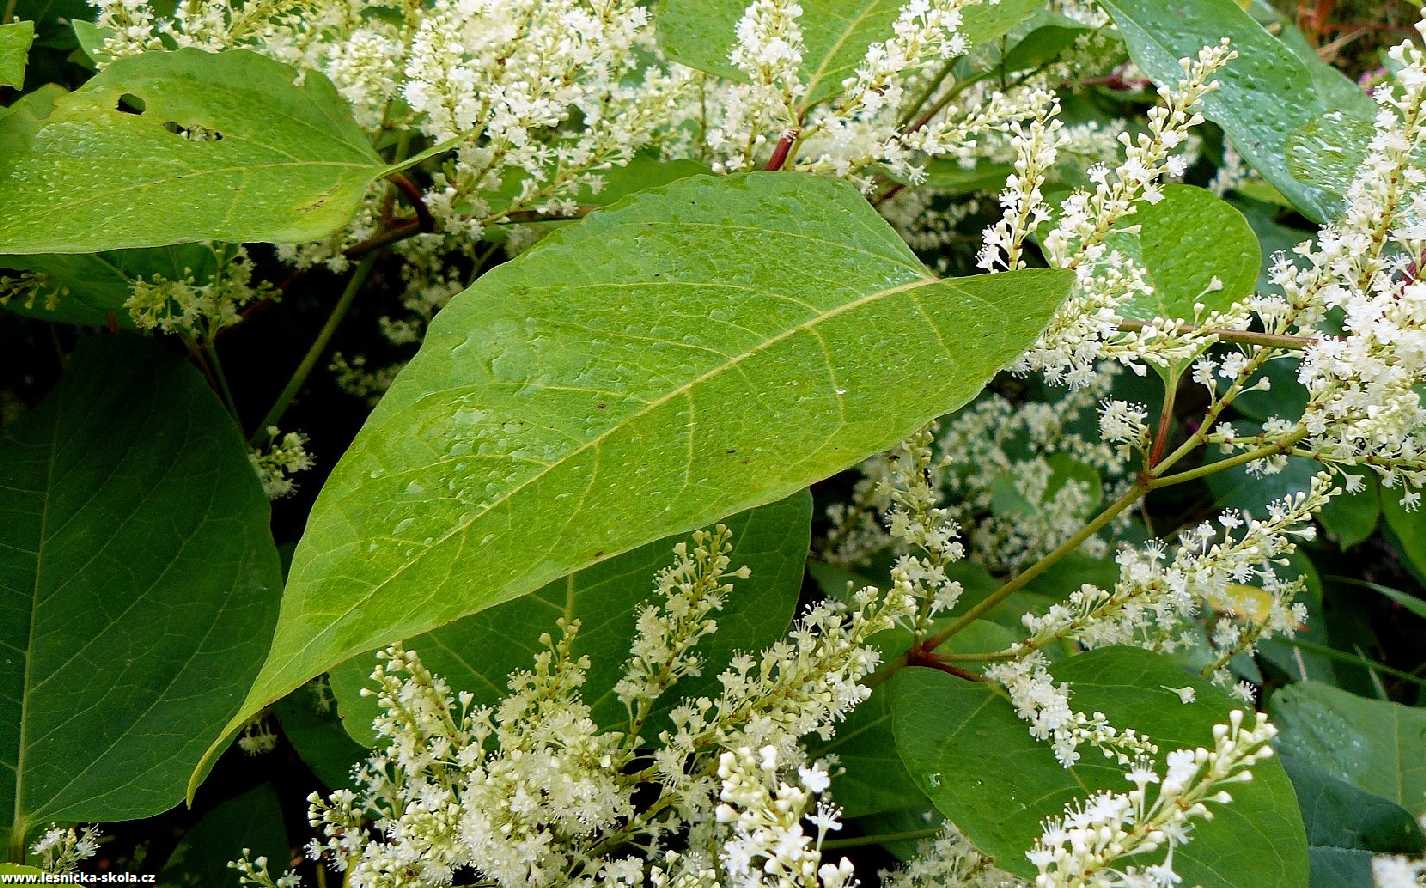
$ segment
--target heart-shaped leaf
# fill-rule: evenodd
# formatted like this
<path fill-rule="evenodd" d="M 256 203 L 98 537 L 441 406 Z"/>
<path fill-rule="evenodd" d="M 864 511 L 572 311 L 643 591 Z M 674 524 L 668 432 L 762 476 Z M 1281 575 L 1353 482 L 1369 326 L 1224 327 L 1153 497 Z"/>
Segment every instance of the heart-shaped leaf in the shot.
<path fill-rule="evenodd" d="M 73 358 L 57 390 L 40 408 L 13 424 L 0 439 L 0 485 L 5 491 L 0 532 L 0 733 L 0 808 L 8 813 L 0 833 L 16 845 L 32 830 L 53 821 L 118 820 L 154 815 L 180 801 L 188 774 L 234 712 L 252 681 L 270 640 L 281 580 L 278 556 L 268 529 L 269 509 L 237 427 L 193 368 L 150 344 L 107 337 L 92 341 Z"/>

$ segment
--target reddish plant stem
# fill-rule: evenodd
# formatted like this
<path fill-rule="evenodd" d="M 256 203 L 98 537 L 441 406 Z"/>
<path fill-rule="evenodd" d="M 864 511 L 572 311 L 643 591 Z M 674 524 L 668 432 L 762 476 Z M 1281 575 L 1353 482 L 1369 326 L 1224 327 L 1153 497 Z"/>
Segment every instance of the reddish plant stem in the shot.
<path fill-rule="evenodd" d="M 422 229 L 419 219 L 411 219 L 386 229 L 354 245 L 346 250 L 343 255 L 350 259 L 358 259 L 374 251 L 421 233 Z"/>
<path fill-rule="evenodd" d="M 389 179 L 414 210 L 422 232 L 430 232 L 435 230 L 435 221 L 425 204 L 420 188 L 401 172 L 390 175 Z"/>
<path fill-rule="evenodd" d="M 1158 464 L 1164 453 L 1172 427 L 1173 411 L 1175 406 L 1178 383 L 1178 378 L 1176 373 L 1172 382 L 1166 382 L 1164 399 L 1161 409 L 1161 414 L 1150 452 L 1148 456 L 1146 468 L 1151 469 Z"/>
<path fill-rule="evenodd" d="M 777 171 L 782 169 L 787 160 L 793 144 L 796 140 L 799 133 L 797 129 L 793 128 L 784 131 L 765 167 L 766 171 Z"/>
<path fill-rule="evenodd" d="M 917 666 L 939 670 L 966 680 L 979 682 L 984 680 L 982 675 L 957 667 L 939 654 L 932 648 L 927 646 L 927 641 L 923 640 L 914 645 L 906 654 L 906 666 Z"/>

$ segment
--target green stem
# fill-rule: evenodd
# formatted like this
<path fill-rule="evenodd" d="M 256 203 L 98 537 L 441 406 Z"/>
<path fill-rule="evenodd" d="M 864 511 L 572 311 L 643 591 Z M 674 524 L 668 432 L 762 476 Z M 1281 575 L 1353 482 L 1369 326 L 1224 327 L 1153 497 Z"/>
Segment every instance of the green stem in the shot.
<path fill-rule="evenodd" d="M 1136 483 L 1118 499 L 1102 511 L 1090 522 L 1054 550 L 1043 557 L 1033 565 L 1015 576 L 986 598 L 968 610 L 942 631 L 927 637 L 922 644 L 927 650 L 933 650 L 1042 574 L 1058 561 L 1076 550 L 1082 544 L 1124 511 L 1132 507 L 1146 494 L 1148 487 L 1142 483 Z"/>
<path fill-rule="evenodd" d="M 9 24 L 14 17 L 17 6 L 18 0 L 7 0 L 3 15 L 0 15 L 0 25 Z"/>
<path fill-rule="evenodd" d="M 8 850 L 8 857 L 11 862 L 22 865 L 26 862 L 27 851 L 25 839 L 26 839 L 27 825 L 24 819 L 17 819 L 11 826 L 12 830 Z"/>
<path fill-rule="evenodd" d="M 930 79 L 927 86 L 914 102 L 909 105 L 898 124 L 899 128 L 905 128 L 917 119 L 917 114 L 934 96 L 936 92 L 953 72 L 956 64 L 960 61 L 960 57 L 956 57 L 947 61 L 940 71 Z"/>
<path fill-rule="evenodd" d="M 1317 338 L 1217 328 L 1203 328 L 1189 324 L 1179 324 L 1176 329 L 1179 334 L 1200 333 L 1212 336 L 1221 341 L 1272 348 L 1280 348 L 1296 350 L 1306 349 L 1317 342 Z M 1126 332 L 1139 332 L 1146 326 L 1144 322 L 1130 319 L 1122 319 L 1117 322 L 1117 329 Z"/>
<path fill-rule="evenodd" d="M 209 336 L 204 343 L 204 350 L 207 356 L 224 402 L 235 420 L 241 421 L 232 392 L 222 366 L 214 341 Z"/>
<path fill-rule="evenodd" d="M 286 385 L 253 434 L 250 443 L 258 445 L 266 441 L 269 427 L 276 426 L 328 346 L 337 328 L 350 308 L 380 254 L 379 251 L 370 253 L 363 258 L 354 271 L 337 303 Z"/>
<path fill-rule="evenodd" d="M 862 836 L 851 838 L 826 840 L 821 843 L 821 849 L 830 850 L 884 844 L 897 841 L 909 841 L 932 837 L 941 833 L 944 827 L 936 826 L 909 831 Z"/>
<path fill-rule="evenodd" d="M 1301 430 L 1282 440 L 1186 471 L 1175 474 L 1151 478 L 1148 483 L 1151 489 L 1176 485 L 1199 479 L 1237 466 L 1286 452 L 1291 449 L 1295 442 L 1306 436 L 1306 430 Z"/>

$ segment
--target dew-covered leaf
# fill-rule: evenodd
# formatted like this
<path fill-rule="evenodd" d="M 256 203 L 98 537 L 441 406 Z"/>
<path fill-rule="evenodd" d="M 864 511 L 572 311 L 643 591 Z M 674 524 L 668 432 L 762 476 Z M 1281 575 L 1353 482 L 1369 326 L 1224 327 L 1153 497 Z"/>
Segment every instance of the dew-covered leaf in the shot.
<path fill-rule="evenodd" d="M 627 723 L 626 710 L 612 692 L 630 654 L 638 608 L 653 599 L 655 574 L 673 561 L 673 546 L 687 536 L 655 541 L 552 582 L 540 590 L 407 640 L 406 647 L 420 655 L 426 666 L 446 678 L 453 688 L 472 692 L 478 705 L 494 705 L 508 693 L 507 677 L 516 670 L 529 670 L 542 633 L 557 635 L 556 619 L 579 620 L 581 627 L 573 646 L 576 655 L 589 656 L 591 665 L 582 693 L 600 725 L 621 730 Z M 783 500 L 734 515 L 721 522 L 733 533 L 732 566 L 749 566 L 752 576 L 736 581 L 724 607 L 715 617 L 719 629 L 696 646 L 705 663 L 700 676 L 684 678 L 670 693 L 672 698 L 717 695 L 717 679 L 735 653 L 760 651 L 783 636 L 796 608 L 810 541 L 811 495 L 803 490 Z M 347 732 L 364 744 L 376 744 L 370 725 L 378 711 L 373 698 L 360 696 L 375 660 L 369 656 L 358 656 L 330 671 L 331 683 Z M 647 735 L 655 737 L 663 725 L 651 724 Z"/>
<path fill-rule="evenodd" d="M 1426 709 L 1404 706 L 1390 701 L 1369 699 L 1324 684 L 1311 682 L 1288 685 L 1273 695 L 1268 708 L 1280 730 L 1279 746 L 1285 755 L 1291 755 L 1352 786 L 1394 802 L 1418 816 L 1426 812 Z"/>
<path fill-rule="evenodd" d="M 897 748 L 910 774 L 941 812 L 958 825 L 977 848 L 995 858 L 1000 867 L 1029 878 L 1036 872 L 1023 855 L 1040 835 L 1044 818 L 1061 815 L 1065 805 L 1099 790 L 1126 791 L 1123 769 L 1088 747 L 1074 769 L 1063 769 L 1046 743 L 1034 739 L 1001 691 L 937 671 L 914 668 L 901 670 L 893 680 L 893 726 Z M 1241 705 L 1167 658 L 1132 648 L 1108 648 L 1065 659 L 1050 668 L 1053 675 L 1073 688 L 1072 705 L 1079 711 L 1104 713 L 1116 727 L 1137 729 L 1160 745 L 1160 759 L 1174 748 L 1212 746 L 1211 726 L 1226 721 L 1229 711 Z M 1212 821 L 1196 821 L 1193 841 L 1175 851 L 1174 862 L 1185 884 L 1213 888 L 1301 888 L 1307 881 L 1306 839 L 1292 788 L 1280 764 L 1272 759 L 1255 767 L 1253 782 L 1232 787 L 1233 802 L 1215 807 Z M 1196 702 L 1184 705 L 1170 688 L 1195 687 Z"/>
<path fill-rule="evenodd" d="M 269 510 L 239 431 L 195 369 L 161 349 L 138 341 L 107 337 L 91 341 L 74 356 L 58 388 L 43 405 L 11 425 L 0 439 L 0 484 L 5 488 L 0 536 L 0 661 L 0 805 L 7 813 L 0 835 L 29 831 L 57 821 L 118 820 L 155 815 L 181 800 L 187 776 L 241 702 L 269 645 L 281 582 L 277 554 L 268 529 Z"/>
<path fill-rule="evenodd" d="M 1283 756 L 1283 764 L 1294 785 L 1306 831 L 1311 869 L 1309 888 L 1372 888 L 1371 859 L 1374 853 L 1391 853 L 1418 856 L 1426 847 L 1421 831 L 1411 813 L 1389 800 L 1365 792 L 1294 756 Z"/>
<path fill-rule="evenodd" d="M 809 740 L 808 751 L 815 758 L 835 756 L 839 768 L 833 775 L 830 793 L 848 818 L 888 813 L 912 805 L 926 806 L 927 799 L 915 780 L 911 777 L 897 752 L 893 730 L 893 692 L 889 683 L 875 687 L 870 697 L 849 714 L 830 741 Z M 1004 625 L 985 619 L 975 621 L 939 648 L 939 652 L 977 653 L 1004 650 L 1024 635 Z M 908 630 L 896 629 L 881 633 L 873 639 L 885 662 L 904 655 L 915 639 Z M 937 631 L 952 623 L 950 617 L 935 621 L 931 631 Z M 1016 611 L 1017 618 L 1025 609 Z"/>
<path fill-rule="evenodd" d="M 1204 116 L 1221 126 L 1243 158 L 1305 214 L 1320 223 L 1336 216 L 1340 203 L 1338 196 L 1329 188 L 1295 177 L 1287 162 L 1287 138 L 1292 131 L 1329 111 L 1334 106 L 1317 92 L 1312 71 L 1297 56 L 1231 0 L 1190 0 L 1166 5 L 1159 0 L 1104 0 L 1104 7 L 1114 18 L 1136 63 L 1159 85 L 1172 87 L 1184 76 L 1178 60 L 1195 57 L 1200 49 L 1227 36 L 1240 56 L 1216 74 L 1222 86 L 1202 101 Z"/>
<path fill-rule="evenodd" d="M 1185 185 L 1168 185 L 1159 203 L 1141 202 L 1128 221 L 1138 231 L 1121 231 L 1111 236 L 1111 245 L 1138 260 L 1147 271 L 1153 294 L 1137 296 L 1124 307 L 1122 315 L 1142 320 L 1165 317 L 1193 322 L 1196 304 L 1211 310 L 1221 310 L 1254 292 L 1262 256 L 1256 235 L 1242 214 L 1231 205 L 1202 188 Z"/>
<path fill-rule="evenodd" d="M 0 244 L 0 254 L 78 253 L 209 240 L 232 242 L 296 242 L 324 237 L 347 222 L 371 182 L 388 171 L 330 82 L 319 73 L 309 71 L 301 85 L 294 85 L 296 69 L 243 49 L 214 54 L 187 48 L 173 52 L 153 52 L 117 60 L 75 92 L 59 95 L 45 118 L 26 122 L 10 114 L 0 120 Z"/>
<path fill-rule="evenodd" d="M 855 188 L 832 180 L 786 173 L 756 173 L 726 178 L 696 176 L 639 194 L 549 236 L 536 247 L 485 276 L 437 315 L 417 356 L 403 370 L 325 484 L 294 557 L 272 654 L 248 701 L 252 712 L 306 680 L 355 655 L 536 590 L 553 580 L 629 549 L 789 495 L 896 442 L 928 420 L 966 402 L 1037 335 L 1067 291 L 1068 274 L 1044 270 L 950 280 L 933 278 Z"/>

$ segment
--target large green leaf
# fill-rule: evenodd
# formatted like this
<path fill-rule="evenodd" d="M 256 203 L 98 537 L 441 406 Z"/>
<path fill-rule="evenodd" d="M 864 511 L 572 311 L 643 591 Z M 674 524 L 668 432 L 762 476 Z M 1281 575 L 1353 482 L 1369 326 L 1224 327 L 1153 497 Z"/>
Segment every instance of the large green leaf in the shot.
<path fill-rule="evenodd" d="M 248 849 L 254 857 L 267 857 L 276 871 L 281 873 L 291 855 L 283 819 L 281 799 L 272 784 L 262 784 L 240 795 L 222 802 L 202 817 L 184 836 L 158 874 L 157 884 L 162 888 L 214 888 L 236 885 L 239 880 L 226 864 Z"/>
<path fill-rule="evenodd" d="M 1330 110 L 1332 105 L 1318 94 L 1313 72 L 1287 47 L 1270 34 L 1233 0 L 1191 0 L 1169 4 L 1154 0 L 1102 0 L 1123 35 L 1134 61 L 1160 85 L 1174 86 L 1183 76 L 1178 59 L 1195 57 L 1200 48 L 1228 37 L 1240 55 L 1217 75 L 1221 88 L 1203 99 L 1204 116 L 1222 127 L 1245 160 L 1308 216 L 1321 223 L 1335 216 L 1340 202 L 1334 191 L 1296 178 L 1287 163 L 1287 138 L 1294 130 Z"/>
<path fill-rule="evenodd" d="M 808 106 L 837 94 L 844 79 L 853 75 L 870 45 L 890 38 L 892 27 L 905 4 L 903 0 L 802 0 L 803 13 L 799 20 L 805 46 L 801 68 L 807 91 L 804 101 Z M 729 61 L 738 22 L 749 5 L 745 0 L 660 0 L 656 20 L 659 43 L 672 60 L 723 77 L 741 81 L 747 78 Z M 1045 0 L 1001 0 L 996 4 L 972 5 L 963 11 L 962 32 L 971 44 L 978 45 L 999 39 Z"/>
<path fill-rule="evenodd" d="M 29 48 L 35 33 L 34 23 L 30 21 L 18 21 L 0 25 L 0 87 L 22 87 Z"/>
<path fill-rule="evenodd" d="M 180 800 L 189 771 L 237 708 L 257 671 L 271 635 L 280 585 L 279 560 L 268 529 L 268 506 L 235 425 L 194 369 L 149 344 L 105 337 L 79 350 L 51 399 L 0 437 L 0 484 L 5 490 L 0 541 L 0 663 L 0 808 L 12 813 L 0 830 L 18 843 L 21 833 L 57 820 L 119 820 L 156 814 Z"/>
<path fill-rule="evenodd" d="M 1420 829 L 1411 814 L 1400 806 L 1341 781 L 1310 764 L 1286 755 L 1283 764 L 1293 783 L 1304 821 L 1311 864 L 1311 888 L 1372 888 L 1371 859 L 1374 853 L 1397 853 L 1415 856 L 1426 848 Z"/>
<path fill-rule="evenodd" d="M 1270 700 L 1270 710 L 1281 731 L 1279 744 L 1284 754 L 1291 754 L 1343 782 L 1392 801 L 1419 816 L 1426 812 L 1426 709 L 1409 707 L 1383 700 L 1367 699 L 1324 684 L 1310 682 L 1291 685 L 1278 691 Z"/>
<path fill-rule="evenodd" d="M 0 253 L 74 253 L 210 240 L 233 242 L 295 242 L 320 238 L 345 225 L 372 181 L 388 171 L 330 82 L 317 72 L 308 72 L 301 86 L 294 84 L 295 68 L 240 49 L 214 54 L 186 49 L 173 52 L 153 52 L 116 61 L 74 93 L 59 96 L 48 116 L 33 126 L 20 126 L 11 116 L 0 120 L 0 203 L 6 210 L 0 221 Z"/>
<path fill-rule="evenodd" d="M 1130 221 L 1136 230 L 1116 232 L 1110 243 L 1139 261 L 1148 273 L 1153 293 L 1135 298 L 1124 308 L 1123 315 L 1145 321 L 1157 316 L 1193 321 L 1197 303 L 1211 310 L 1221 310 L 1254 292 L 1261 258 L 1261 248 L 1250 224 L 1237 209 L 1204 189 L 1186 185 L 1166 185 L 1163 199 L 1154 204 L 1140 203 Z M 1214 279 L 1222 286 L 1214 289 Z"/>
<path fill-rule="evenodd" d="M 452 687 L 472 692 L 478 704 L 494 705 L 508 693 L 507 678 L 513 671 L 530 669 L 542 633 L 556 634 L 556 619 L 579 619 L 582 625 L 573 649 L 592 662 L 583 692 L 601 726 L 621 727 L 628 722 L 624 707 L 612 693 L 630 653 L 638 607 L 652 598 L 654 574 L 673 561 L 672 548 L 683 537 L 658 540 L 559 579 L 538 591 L 439 628 L 405 642 L 435 672 L 445 677 Z M 733 533 L 732 564 L 749 566 L 751 578 L 733 582 L 734 589 L 717 617 L 718 631 L 697 645 L 705 664 L 701 676 L 685 678 L 671 694 L 679 698 L 716 694 L 717 678 L 737 651 L 759 651 L 782 637 L 795 611 L 810 541 L 811 495 L 804 490 L 786 499 L 735 515 L 723 521 Z M 374 699 L 359 694 L 368 683 L 373 659 L 360 655 L 330 671 L 332 686 L 347 730 L 362 743 L 375 744 L 370 725 L 377 711 Z"/>
<path fill-rule="evenodd" d="M 484 276 L 438 315 L 417 355 L 402 372 L 325 484 L 294 558 L 271 656 L 245 707 L 245 715 L 357 653 L 423 632 L 537 589 L 557 578 L 623 551 L 789 495 L 894 443 L 928 420 L 964 403 L 1032 341 L 1068 290 L 1065 272 L 1035 271 L 943 281 L 932 277 L 854 188 L 833 180 L 787 173 L 755 173 L 721 179 L 697 175 L 639 194 L 552 235 L 528 252 Z"/>
<path fill-rule="evenodd" d="M 1065 804 L 1099 790 L 1125 791 L 1124 771 L 1089 748 L 1073 770 L 1061 767 L 1047 744 L 1032 739 L 1002 691 L 927 669 L 906 669 L 893 678 L 893 724 L 897 748 L 910 773 L 943 814 L 955 822 L 978 848 L 996 858 L 998 866 L 1028 877 L 1036 872 L 1023 855 L 1040 835 L 1044 818 L 1060 815 Z M 1185 884 L 1214 888 L 1302 888 L 1308 877 L 1306 841 L 1293 790 L 1279 762 L 1270 761 L 1255 767 L 1253 782 L 1232 788 L 1233 802 L 1215 807 L 1212 821 L 1196 821 L 1193 841 L 1175 851 L 1174 862 Z M 1113 725 L 1142 731 L 1160 746 L 1161 756 L 1178 747 L 1212 746 L 1211 727 L 1240 705 L 1164 657 L 1132 648 L 1107 648 L 1064 660 L 1050 670 L 1073 688 L 1072 706 L 1084 712 L 1103 712 Z M 1194 686 L 1198 701 L 1184 705 L 1170 688 Z"/>

